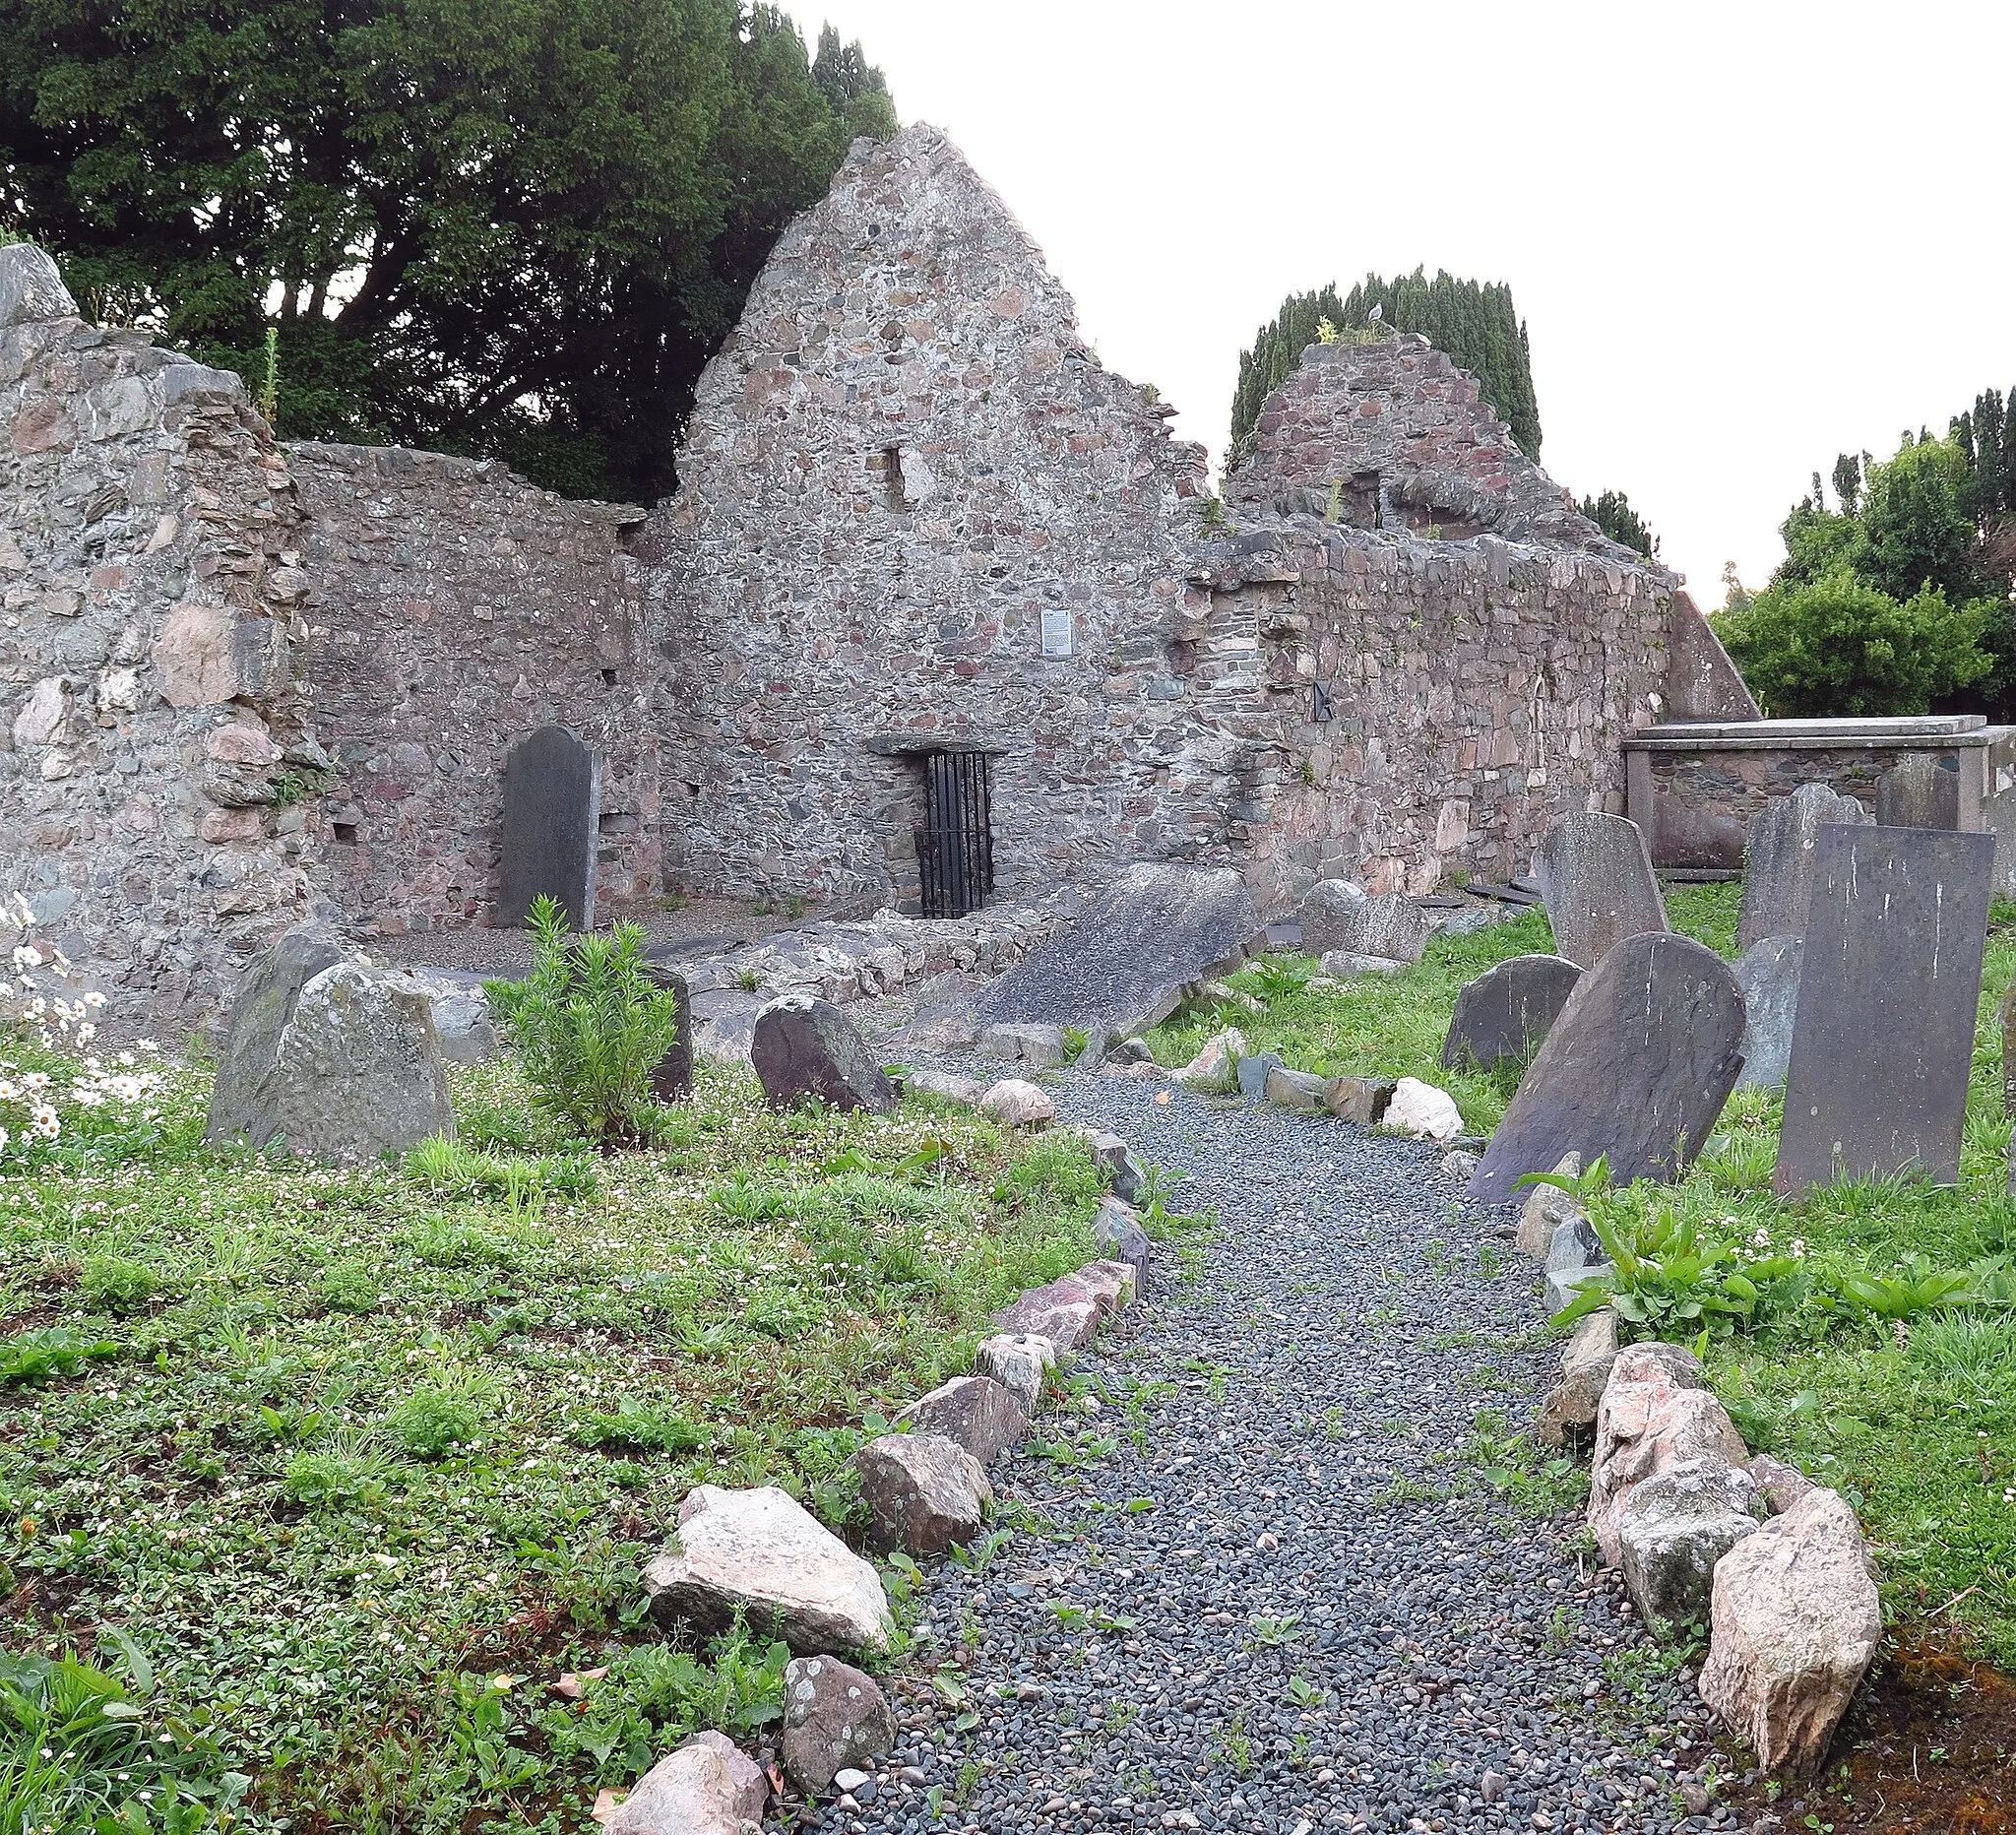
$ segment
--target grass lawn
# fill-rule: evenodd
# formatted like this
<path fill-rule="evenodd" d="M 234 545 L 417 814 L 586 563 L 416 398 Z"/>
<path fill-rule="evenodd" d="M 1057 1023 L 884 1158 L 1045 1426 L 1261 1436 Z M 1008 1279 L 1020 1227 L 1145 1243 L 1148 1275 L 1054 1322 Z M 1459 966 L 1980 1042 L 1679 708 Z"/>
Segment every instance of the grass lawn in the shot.
<path fill-rule="evenodd" d="M 60 1139 L 0 1163 L 0 1835 L 81 1830 L 117 1808 L 116 1829 L 581 1830 L 598 1786 L 625 1784 L 698 1723 L 747 1732 L 777 1708 L 782 1654 L 730 1637 L 695 1654 L 663 1646 L 643 1617 L 639 1575 L 693 1483 L 783 1484 L 846 1534 L 858 1515 L 850 1457 L 877 1421 L 968 1363 L 993 1308 L 1090 1258 L 1099 1179 L 1075 1136 L 1008 1137 L 972 1111 L 914 1097 L 892 1118 L 768 1110 L 752 1079 L 704 1071 L 696 1101 L 667 1113 L 656 1151 L 597 1156 L 536 1118 L 513 1069 L 501 1063 L 456 1076 L 462 1146 L 352 1173 L 202 1147 L 205 1075 L 172 1068 L 144 1102 L 73 1111 Z M 0 1079 L 68 1070 L 25 1044 L 0 1050 Z M 560 1673 L 609 1665 L 579 1709 L 545 1689 Z"/>
<path fill-rule="evenodd" d="M 1847 1495 L 1862 1516 L 1881 1569 L 1886 1613 L 1894 1624 L 1964 1632 L 1979 1656 L 2016 1670 L 2016 1214 L 2004 1191 L 2009 1122 L 2003 1111 L 1998 1002 L 2016 973 L 2016 931 L 2000 907 L 1988 943 L 1960 1184 L 1943 1190 L 1906 1179 L 1826 1188 L 1784 1203 L 1770 1193 L 1780 1116 L 1778 1093 L 1738 1092 L 1692 1175 L 1675 1189 L 1642 1185 L 1598 1202 L 1597 1218 L 1650 1254 L 1648 1319 L 1636 1335 L 1678 1337 L 1703 1351 L 1713 1382 L 1753 1445 L 1797 1463 Z M 1314 963 L 1276 956 L 1231 978 L 1232 984 L 1266 1001 L 1267 1014 L 1180 1015 L 1150 1041 L 1160 1062 L 1182 1063 L 1213 1031 L 1236 1022 L 1253 1049 L 1277 1050 L 1292 1066 L 1325 1072 L 1413 1075 L 1450 1090 L 1474 1132 L 1488 1133 L 1501 1117 L 1517 1078 L 1441 1070 L 1436 1060 L 1458 987 L 1498 959 L 1552 947 L 1545 918 L 1536 911 L 1509 924 L 1431 944 L 1422 963 L 1390 980 L 1366 978 L 1314 993 L 1293 984 Z M 1674 927 L 1732 957 L 1739 887 L 1670 887 L 1668 906 Z M 1706 1297 L 1749 1305 L 1749 1316 L 1685 1309 Z M 1737 1272 L 1759 1290 L 1753 1303 L 1726 1284 Z"/>

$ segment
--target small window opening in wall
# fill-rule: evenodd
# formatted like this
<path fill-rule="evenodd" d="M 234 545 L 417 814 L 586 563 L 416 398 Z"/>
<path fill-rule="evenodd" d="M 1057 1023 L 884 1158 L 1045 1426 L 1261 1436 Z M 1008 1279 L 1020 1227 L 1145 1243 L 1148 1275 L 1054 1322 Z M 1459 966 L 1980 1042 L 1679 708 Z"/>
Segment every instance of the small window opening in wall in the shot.
<path fill-rule="evenodd" d="M 333 838 L 338 845 L 356 845 L 359 839 L 357 823 L 338 821 L 332 824 Z"/>
<path fill-rule="evenodd" d="M 599 672 L 604 686 L 613 687 L 618 684 L 618 670 L 613 667 L 602 667 Z"/>
<path fill-rule="evenodd" d="M 909 506 L 900 447 L 889 446 L 882 452 L 886 508 L 892 511 L 905 511 Z"/>

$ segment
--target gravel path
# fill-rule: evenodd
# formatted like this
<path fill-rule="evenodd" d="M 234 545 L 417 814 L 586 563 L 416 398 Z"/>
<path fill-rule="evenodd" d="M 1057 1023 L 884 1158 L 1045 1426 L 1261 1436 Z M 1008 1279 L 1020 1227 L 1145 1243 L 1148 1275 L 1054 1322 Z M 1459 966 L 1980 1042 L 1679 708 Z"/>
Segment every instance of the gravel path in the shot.
<path fill-rule="evenodd" d="M 898 1752 L 854 1800 L 823 1810 L 824 1827 L 855 1831 L 1020 1831 L 1171 1827 L 1306 1834 L 1324 1828 L 1484 1830 L 1733 1828 L 1699 1793 L 1711 1730 L 1684 1672 L 1645 1646 L 1614 1584 L 1597 1571 L 1578 1518 L 1523 1519 L 1461 1455 L 1480 1409 L 1525 1420 L 1550 1380 L 1556 1353 L 1525 1348 L 1540 1318 L 1537 1284 L 1509 1249 L 1455 1212 L 1437 1150 L 1273 1108 L 1236 1109 L 1151 1085 L 1068 1073 L 1054 1087 L 1065 1119 L 1112 1126 L 1152 1165 L 1188 1173 L 1170 1208 L 1218 1211 L 1224 1228 L 1181 1282 L 1166 1249 L 1148 1299 L 1077 1372 L 1102 1393 L 1099 1410 L 1040 1422 L 1055 1455 L 1025 1447 L 995 1473 L 1011 1529 L 989 1554 L 935 1570 L 922 1593 L 921 1659 L 958 1666 L 942 1682 L 967 1700 L 907 1698 Z"/>

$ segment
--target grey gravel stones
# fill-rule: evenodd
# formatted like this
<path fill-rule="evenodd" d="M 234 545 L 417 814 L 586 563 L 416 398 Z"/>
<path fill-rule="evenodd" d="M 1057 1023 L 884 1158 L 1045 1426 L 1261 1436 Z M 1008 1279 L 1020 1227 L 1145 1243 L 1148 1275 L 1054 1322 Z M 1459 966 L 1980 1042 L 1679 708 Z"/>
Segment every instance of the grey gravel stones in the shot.
<path fill-rule="evenodd" d="M 1458 996 L 1439 1059 L 1444 1067 L 1455 1068 L 1468 1064 L 1486 1070 L 1505 1060 L 1526 1061 L 1545 1039 L 1583 973 L 1575 963 L 1559 956 L 1526 955 L 1506 959 L 1464 986 Z"/>
<path fill-rule="evenodd" d="M 1776 798 L 1749 821 L 1746 838 L 1738 947 L 1745 952 L 1769 937 L 1804 936 L 1811 891 L 1814 854 L 1820 828 L 1827 825 L 1862 825 L 1873 819 L 1858 799 L 1838 793 L 1824 783 L 1803 784 L 1789 796 Z"/>
<path fill-rule="evenodd" d="M 1994 835 L 1879 827 L 1826 827 L 1820 831 L 1775 1183 L 1783 1195 L 1841 1178 L 1877 1179 L 1913 1166 L 1937 1183 L 1957 1180 L 1996 842 Z"/>
<path fill-rule="evenodd" d="M 829 1655 L 795 1659 L 786 1668 L 782 1763 L 787 1774 L 797 1787 L 813 1795 L 825 1794 L 840 1771 L 871 1767 L 893 1749 L 897 1735 L 896 1720 L 878 1684 L 868 1675 Z"/>
<path fill-rule="evenodd" d="M 942 1553 L 977 1536 L 993 1494 L 981 1463 L 954 1441 L 932 1432 L 886 1434 L 861 1447 L 854 1457 L 862 1500 L 870 1513 L 869 1539 L 878 1549 L 903 1550 L 914 1556 Z"/>
<path fill-rule="evenodd" d="M 837 1006 L 809 995 L 788 995 L 768 1003 L 755 1018 L 750 1061 L 772 1107 L 783 1108 L 810 1097 L 836 1109 L 890 1113 L 899 1105 L 896 1092 L 859 1030 Z"/>
<path fill-rule="evenodd" d="M 1587 1165 L 1602 1154 L 1619 1185 L 1640 1177 L 1670 1179 L 1680 1174 L 1700 1150 L 1735 1082 L 1746 1016 L 1740 989 L 1727 965 L 1710 949 L 1683 936 L 1641 933 L 1625 937 L 1585 975 L 1523 1079 L 1469 1186 L 1472 1198 L 1499 1202 L 1511 1196 L 1518 1176 L 1551 1168 L 1567 1151 L 1579 1152 Z"/>
<path fill-rule="evenodd" d="M 643 1577 L 653 1615 L 662 1625 L 722 1630 L 740 1613 L 761 1634 L 779 1636 L 798 1652 L 885 1648 L 892 1626 L 886 1596 L 874 1567 L 852 1551 L 786 1492 L 776 1487 L 734 1491 L 704 1484 L 690 1491 L 681 1504 L 676 1534 L 663 1551 L 647 1563 Z"/>
<path fill-rule="evenodd" d="M 1231 868 L 1200 869 L 1166 863 L 1144 863 L 1127 867 L 1071 926 L 1013 966 L 979 996 L 976 1006 L 981 1023 L 1032 1022 L 1087 1027 L 1098 1024 L 1122 1033 L 1144 1030 L 1173 1012 L 1188 985 L 1204 981 L 1241 962 L 1261 923 L 1243 877 Z"/>
<path fill-rule="evenodd" d="M 1749 947 L 1732 966 L 1745 1003 L 1745 1028 L 1741 1048 L 1743 1063 L 1737 1087 L 1776 1087 L 1787 1081 L 1796 1018 L 1804 946 L 1802 937 L 1784 935 L 1766 937 Z"/>
<path fill-rule="evenodd" d="M 1030 1428 L 1029 1412 L 1015 1393 L 999 1381 L 982 1373 L 954 1377 L 900 1412 L 896 1424 L 918 1433 L 948 1438 L 985 1466 L 991 1464 L 1003 1451 L 1019 1442 Z"/>
<path fill-rule="evenodd" d="M 1667 932 L 1670 928 L 1644 837 L 1635 824 L 1622 817 L 1598 813 L 1572 813 L 1555 818 L 1545 832 L 1536 858 L 1536 871 L 1559 954 L 1586 970 L 1594 969 L 1617 942 L 1634 934 Z"/>

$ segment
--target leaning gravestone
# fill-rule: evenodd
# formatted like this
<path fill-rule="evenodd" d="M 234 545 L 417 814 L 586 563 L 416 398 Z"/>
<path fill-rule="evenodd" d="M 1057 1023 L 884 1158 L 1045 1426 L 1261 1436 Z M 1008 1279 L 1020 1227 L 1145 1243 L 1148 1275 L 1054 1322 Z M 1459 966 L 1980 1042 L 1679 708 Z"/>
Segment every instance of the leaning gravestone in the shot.
<path fill-rule="evenodd" d="M 536 898 L 549 895 L 561 905 L 569 927 L 582 933 L 593 929 L 595 920 L 597 841 L 599 815 L 599 762 L 596 754 L 566 729 L 555 725 L 538 729 L 511 750 L 507 758 L 500 845 L 500 884 L 493 922 L 499 926 L 524 926 Z"/>
<path fill-rule="evenodd" d="M 1799 935 L 1769 936 L 1748 948 L 1732 967 L 1745 998 L 1746 1024 L 1742 1047 L 1744 1061 L 1737 1087 L 1780 1087 L 1786 1083 L 1795 1027 L 1804 944 Z"/>
<path fill-rule="evenodd" d="M 1960 782 L 1956 760 L 1950 769 L 1932 752 L 1910 753 L 1893 768 L 1881 774 L 1877 782 L 1876 822 L 1883 826 L 1956 832 L 1960 826 L 1959 793 Z"/>
<path fill-rule="evenodd" d="M 1642 831 L 1624 817 L 1596 812 L 1558 816 L 1546 829 L 1536 862 L 1536 871 L 1559 954 L 1586 970 L 1594 968 L 1620 939 L 1637 934 L 1669 932 L 1670 927 Z"/>
<path fill-rule="evenodd" d="M 1444 1067 L 1455 1068 L 1469 1063 L 1485 1070 L 1507 1059 L 1524 1062 L 1546 1038 L 1583 973 L 1574 962 L 1555 956 L 1533 954 L 1506 959 L 1464 986 L 1459 994 L 1439 1060 Z"/>
<path fill-rule="evenodd" d="M 835 1108 L 885 1114 L 896 1109 L 900 1098 L 858 1029 L 835 1005 L 810 995 L 787 995 L 773 1001 L 756 1016 L 750 1061 L 771 1105 L 781 1109 L 808 1097 Z"/>
<path fill-rule="evenodd" d="M 1782 1195 L 1844 1177 L 1869 1180 L 1915 1167 L 1942 1184 L 1956 1180 L 1972 1057 L 1995 849 L 1994 835 L 1882 826 L 1824 828 L 1820 834 L 1775 1184 Z"/>
<path fill-rule="evenodd" d="M 1237 966 L 1261 925 L 1243 876 L 1230 869 L 1202 869 L 1165 863 L 1143 863 L 1129 867 L 1065 930 L 1007 970 L 974 1004 L 977 1023 L 1033 1023 L 1103 1028 L 1121 1034 L 1144 1031 L 1171 1013 L 1190 987 Z"/>
<path fill-rule="evenodd" d="M 1819 783 L 1807 783 L 1786 797 L 1775 798 L 1750 821 L 1746 838 L 1738 947 L 1746 951 L 1769 936 L 1803 936 L 1811 889 L 1814 852 L 1820 828 L 1830 824 L 1867 824 L 1873 819 L 1859 801 Z"/>
<path fill-rule="evenodd" d="M 1705 945 L 1668 933 L 1643 933 L 1622 938 L 1582 978 L 1528 1070 L 1469 1185 L 1470 1197 L 1493 1203 L 1512 1200 L 1521 1175 L 1547 1171 L 1572 1151 L 1586 1167 L 1602 1154 L 1618 1185 L 1643 1176 L 1668 1181 L 1683 1173 L 1718 1116 L 1738 1074 L 1745 1014 L 1741 991 L 1727 964 Z"/>

